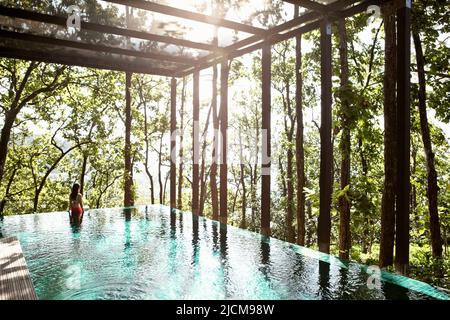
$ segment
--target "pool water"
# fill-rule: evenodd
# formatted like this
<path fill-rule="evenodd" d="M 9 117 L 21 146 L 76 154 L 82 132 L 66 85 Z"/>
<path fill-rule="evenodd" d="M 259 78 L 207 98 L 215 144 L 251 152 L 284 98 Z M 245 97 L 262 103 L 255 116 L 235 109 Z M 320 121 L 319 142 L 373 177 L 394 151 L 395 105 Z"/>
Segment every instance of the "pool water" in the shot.
<path fill-rule="evenodd" d="M 383 272 L 381 276 L 381 286 L 371 286 L 370 268 L 356 263 L 343 262 L 334 257 L 251 232 L 228 226 L 187 213 L 170 213 L 169 208 L 162 206 L 142 206 L 137 208 L 89 210 L 85 215 L 83 223 L 79 228 L 70 226 L 67 212 L 30 215 L 6 216 L 0 224 L 0 237 L 15 236 L 19 238 L 39 299 L 315 299 L 448 299 L 445 295 L 427 284 L 396 275 Z"/>

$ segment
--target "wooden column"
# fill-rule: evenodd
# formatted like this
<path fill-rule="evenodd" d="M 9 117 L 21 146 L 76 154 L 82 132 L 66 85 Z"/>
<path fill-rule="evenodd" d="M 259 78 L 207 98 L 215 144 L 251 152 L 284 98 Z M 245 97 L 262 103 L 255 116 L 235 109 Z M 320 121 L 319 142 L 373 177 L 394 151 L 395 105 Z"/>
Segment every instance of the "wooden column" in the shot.
<path fill-rule="evenodd" d="M 409 206 L 410 186 L 410 61 L 411 47 L 410 43 L 411 29 L 411 0 L 406 0 L 405 4 L 397 10 L 397 97 L 397 167 L 397 187 L 396 218 L 396 243 L 395 266 L 397 271 L 406 275 L 409 262 L 409 214 L 410 210 Z"/>
<path fill-rule="evenodd" d="M 329 253 L 330 248 L 331 226 L 331 213 L 332 175 L 333 153 L 331 137 L 332 123 L 332 54 L 331 23 L 325 19 L 321 23 L 320 31 L 321 31 L 320 43 L 321 49 L 321 127 L 320 132 L 321 142 L 320 165 L 320 211 L 318 221 L 318 245 L 321 252 Z"/>
<path fill-rule="evenodd" d="M 270 44 L 265 44 L 262 49 L 262 139 L 262 166 L 261 171 L 262 177 L 261 188 L 261 235 L 271 236 L 270 222 L 271 194 L 271 178 L 270 174 L 271 168 L 271 48 Z"/>
<path fill-rule="evenodd" d="M 385 39 L 385 55 L 383 81 L 384 107 L 384 179 L 381 214 L 381 227 L 380 244 L 379 265 L 383 268 L 393 265 L 394 261 L 395 225 L 396 171 L 397 152 L 396 143 L 396 76 L 396 18 L 395 11 L 391 9 L 392 4 L 386 4 L 383 8 L 383 12 Z"/>
<path fill-rule="evenodd" d="M 171 111 L 170 116 L 171 144 L 170 155 L 171 159 L 170 170 L 170 205 L 171 209 L 176 208 L 176 97 L 177 83 L 175 78 L 172 78 L 171 83 Z"/>
<path fill-rule="evenodd" d="M 200 153 L 199 130 L 199 71 L 195 71 L 193 75 L 193 166 L 192 189 L 192 213 L 198 216 L 199 212 L 199 167 Z"/>
<path fill-rule="evenodd" d="M 133 177 L 131 155 L 131 128 L 132 124 L 131 101 L 131 83 L 132 73 L 126 71 L 126 92 L 125 96 L 126 100 L 125 113 L 125 133 L 124 168 L 124 207 L 134 206 L 133 185 Z"/>
<path fill-rule="evenodd" d="M 228 211 L 227 200 L 228 200 L 227 193 L 227 148 L 228 146 L 227 141 L 228 119 L 228 81 L 229 71 L 228 60 L 226 60 L 221 63 L 221 81 L 220 94 L 221 98 L 220 103 L 220 126 L 222 143 L 221 146 L 221 153 L 220 174 L 220 204 L 219 221 L 224 224 L 227 224 L 227 215 Z"/>

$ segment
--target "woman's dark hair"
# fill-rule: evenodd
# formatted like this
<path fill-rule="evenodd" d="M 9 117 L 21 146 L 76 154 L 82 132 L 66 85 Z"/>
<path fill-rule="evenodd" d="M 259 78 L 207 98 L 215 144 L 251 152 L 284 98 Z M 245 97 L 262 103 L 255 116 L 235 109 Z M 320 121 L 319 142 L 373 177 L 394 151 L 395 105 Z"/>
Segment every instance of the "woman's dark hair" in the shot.
<path fill-rule="evenodd" d="M 77 183 L 75 183 L 72 188 L 70 196 L 71 201 L 72 200 L 76 200 L 80 189 L 80 185 Z"/>

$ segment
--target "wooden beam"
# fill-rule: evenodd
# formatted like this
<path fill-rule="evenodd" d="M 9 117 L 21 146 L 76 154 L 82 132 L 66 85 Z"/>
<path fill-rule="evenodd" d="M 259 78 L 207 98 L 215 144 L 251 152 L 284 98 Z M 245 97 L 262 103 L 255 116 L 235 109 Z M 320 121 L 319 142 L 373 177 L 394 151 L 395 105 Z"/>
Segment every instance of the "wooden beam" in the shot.
<path fill-rule="evenodd" d="M 171 106 L 170 117 L 171 143 L 170 156 L 171 160 L 170 169 L 170 205 L 171 209 L 176 208 L 176 154 L 177 156 L 176 149 L 176 112 L 177 86 L 177 82 L 175 78 L 172 78 L 171 83 Z"/>
<path fill-rule="evenodd" d="M 321 4 L 321 3 L 310 0 L 283 0 L 283 1 L 308 9 L 313 10 L 324 13 L 328 11 L 327 5 Z"/>
<path fill-rule="evenodd" d="M 320 140 L 321 144 L 320 161 L 320 209 L 318 221 L 318 245 L 321 252 L 330 253 L 331 227 L 331 205 L 332 189 L 333 149 L 331 137 L 332 123 L 332 30 L 331 23 L 326 19 L 322 21 L 320 29 L 321 33 L 320 39 L 321 57 L 321 117 Z"/>
<path fill-rule="evenodd" d="M 228 173 L 227 166 L 227 154 L 228 144 L 227 140 L 228 122 L 228 83 L 229 69 L 228 60 L 226 60 L 221 63 L 221 67 L 220 108 L 220 126 L 222 143 L 221 146 L 221 153 L 220 174 L 220 206 L 219 221 L 224 224 L 227 224 L 228 208 L 228 201 L 227 174 Z"/>
<path fill-rule="evenodd" d="M 261 171 L 262 175 L 261 190 L 261 234 L 265 236 L 270 236 L 271 234 L 270 222 L 271 196 L 271 46 L 267 42 L 262 49 L 262 138 L 262 164 Z"/>
<path fill-rule="evenodd" d="M 250 25 L 239 23 L 232 21 L 202 14 L 172 7 L 152 2 L 141 0 L 104 0 L 109 2 L 128 6 L 144 10 L 150 11 L 185 19 L 200 22 L 207 24 L 214 25 L 231 29 L 248 33 L 255 34 L 263 34 L 267 31 L 264 29 L 255 27 Z"/>
<path fill-rule="evenodd" d="M 397 10 L 397 161 L 397 189 L 396 218 L 396 244 L 395 263 L 396 271 L 406 275 L 408 270 L 409 260 L 409 227 L 410 223 L 409 219 L 410 209 L 409 205 L 410 195 L 410 131 L 411 127 L 410 112 L 410 81 L 411 47 L 410 43 L 411 33 L 411 0 L 403 0 L 405 5 Z"/>
<path fill-rule="evenodd" d="M 338 0 L 333 2 L 329 4 L 323 4 L 316 1 L 310 0 L 282 0 L 284 1 L 308 9 L 323 13 L 330 14 L 332 15 L 336 11 L 340 10 L 349 6 L 361 0 Z"/>
<path fill-rule="evenodd" d="M 81 29 L 102 33 L 130 37 L 145 40 L 171 44 L 184 47 L 208 51 L 215 51 L 220 49 L 217 46 L 210 44 L 201 43 L 192 41 L 165 36 L 153 34 L 146 32 L 132 30 L 124 28 L 116 27 L 83 21 L 81 21 Z M 0 15 L 29 20 L 46 23 L 62 26 L 62 27 L 66 28 L 67 17 L 62 17 L 39 13 L 31 11 L 14 8 L 11 8 L 0 5 Z"/>
<path fill-rule="evenodd" d="M 192 189 L 192 212 L 195 216 L 199 214 L 199 165 L 200 157 L 199 124 L 199 72 L 195 72 L 193 75 L 193 166 Z"/>
<path fill-rule="evenodd" d="M 93 44 L 62 39 L 52 38 L 45 36 L 36 35 L 25 33 L 16 32 L 4 30 L 0 30 L 0 38 L 5 38 L 21 40 L 30 42 L 47 44 L 71 48 L 116 54 L 124 55 L 134 57 L 173 62 L 179 64 L 179 67 L 187 67 L 195 63 L 196 59 L 179 56 L 174 56 L 166 54 L 139 51 L 108 46 L 97 44 Z"/>
<path fill-rule="evenodd" d="M 88 67 L 118 71 L 123 71 L 127 72 L 148 74 L 171 77 L 173 76 L 177 76 L 176 72 L 167 69 L 159 68 L 153 68 L 142 64 L 121 62 L 116 59 L 91 57 L 80 56 L 70 53 L 63 53 L 55 52 L 43 51 L 19 49 L 14 47 L 4 46 L 0 46 L 0 57 L 4 57 L 9 58 L 60 64 L 72 66 Z"/>
<path fill-rule="evenodd" d="M 182 72 L 182 75 L 189 75 L 195 70 L 200 70 L 208 68 L 220 62 L 225 55 L 231 58 L 235 58 L 256 50 L 261 49 L 265 43 L 275 44 L 289 39 L 300 34 L 304 34 L 319 28 L 322 20 L 322 15 L 317 12 L 309 12 L 280 25 L 272 28 L 268 30 L 265 38 L 258 35 L 255 35 L 239 41 L 222 49 L 222 52 L 216 52 L 199 59 L 194 67 L 190 67 Z M 363 0 L 361 3 L 339 12 L 329 17 L 329 22 L 334 22 L 341 18 L 346 18 L 366 11 L 367 7 L 372 4 L 380 4 L 387 0 Z M 358 1 L 356 0 L 345 0 L 330 4 L 338 11 L 339 5 L 345 7 Z M 302 24 L 302 26 L 294 28 Z"/>
<path fill-rule="evenodd" d="M 215 52 L 208 55 L 199 59 L 195 67 L 191 67 L 185 70 L 184 74 L 189 74 L 193 72 L 193 70 L 207 68 L 213 65 L 218 64 L 222 60 L 224 55 L 232 55 L 240 49 L 253 45 L 257 44 L 259 42 L 261 45 L 260 49 L 263 44 L 259 41 L 264 41 L 264 37 L 259 35 L 256 35 L 249 37 L 232 44 L 222 49 L 222 52 Z M 306 22 L 311 21 L 320 17 L 319 13 L 312 12 L 300 17 L 294 19 L 275 27 L 268 30 L 265 37 L 269 37 L 280 32 L 287 30 Z"/>

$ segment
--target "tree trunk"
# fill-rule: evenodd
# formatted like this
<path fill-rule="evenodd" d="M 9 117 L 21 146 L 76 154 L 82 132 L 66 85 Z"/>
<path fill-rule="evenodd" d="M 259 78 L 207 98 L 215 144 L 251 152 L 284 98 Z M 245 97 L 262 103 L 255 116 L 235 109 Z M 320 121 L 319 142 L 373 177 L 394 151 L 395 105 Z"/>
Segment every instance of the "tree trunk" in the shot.
<path fill-rule="evenodd" d="M 166 174 L 165 181 L 164 179 L 163 194 L 163 199 L 162 204 L 166 205 L 166 193 L 167 183 L 169 179 L 170 174 Z"/>
<path fill-rule="evenodd" d="M 385 19 L 385 60 L 384 83 L 384 125 L 385 129 L 384 136 L 384 164 L 385 176 L 382 200 L 381 217 L 381 233 L 379 263 L 380 267 L 386 267 L 393 264 L 394 237 L 395 233 L 395 195 L 396 191 L 395 187 L 396 165 L 396 117 L 396 27 L 394 14 L 386 14 Z"/>
<path fill-rule="evenodd" d="M 134 206 L 133 184 L 132 177 L 132 171 L 131 148 L 131 128 L 132 124 L 131 105 L 131 79 L 132 75 L 130 72 L 126 72 L 126 95 L 125 118 L 125 142 L 124 163 L 125 161 L 124 170 L 124 207 Z"/>
<path fill-rule="evenodd" d="M 179 174 L 178 181 L 178 193 L 177 206 L 179 210 L 182 210 L 182 200 L 183 174 L 183 161 L 184 163 L 183 155 L 183 139 L 184 133 L 183 135 L 184 129 L 184 110 L 186 95 L 186 79 L 187 78 L 183 77 L 182 92 L 182 96 L 180 112 L 180 131 L 181 131 L 180 135 L 179 158 L 180 159 L 179 163 L 179 167 L 178 174 Z"/>
<path fill-rule="evenodd" d="M 206 135 L 207 131 L 208 131 L 211 113 L 212 105 L 209 109 L 208 114 L 206 120 L 205 127 L 202 135 L 203 139 L 203 141 L 201 151 L 201 157 L 200 180 L 200 194 L 199 215 L 203 217 L 204 205 L 206 196 L 207 186 L 206 181 L 207 183 L 207 179 L 205 171 L 206 169 L 206 158 L 205 160 L 207 144 Z"/>
<path fill-rule="evenodd" d="M 362 174 L 365 180 L 366 180 L 369 172 L 369 162 L 368 162 L 364 153 L 363 146 L 363 140 L 361 135 L 360 134 L 357 138 L 358 144 L 358 150 L 361 162 Z M 368 217 L 364 217 L 363 232 L 364 236 L 362 239 L 362 250 L 361 248 L 362 253 L 366 254 L 370 250 L 369 246 L 370 240 L 370 227 L 371 225 L 370 220 Z M 367 195 L 364 196 L 367 197 Z"/>
<path fill-rule="evenodd" d="M 213 142 L 212 155 L 212 160 L 210 174 L 210 187 L 211 191 L 212 213 L 212 220 L 218 220 L 219 216 L 219 201 L 218 197 L 217 176 L 217 170 L 218 166 L 217 161 L 217 157 L 219 145 L 219 119 L 217 109 L 217 98 L 218 92 L 217 88 L 218 74 L 217 65 L 214 65 L 213 68 L 212 91 L 212 106 L 213 132 L 214 138 Z"/>
<path fill-rule="evenodd" d="M 0 217 L 4 215 L 3 214 L 4 208 L 10 195 L 10 189 L 14 180 L 16 174 L 19 168 L 19 166 L 15 166 L 13 170 L 8 181 L 5 192 L 5 196 L 3 198 L 0 202 Z"/>
<path fill-rule="evenodd" d="M 162 172 L 162 151 L 163 137 L 163 133 L 161 133 L 160 138 L 159 145 L 158 164 L 158 173 L 159 193 L 159 203 L 162 204 L 163 204 L 163 191 Z"/>
<path fill-rule="evenodd" d="M 285 113 L 287 118 L 289 118 L 289 126 L 286 118 L 285 119 L 285 132 L 288 145 L 287 148 L 286 181 L 287 201 L 286 219 L 287 235 L 287 241 L 293 243 L 295 242 L 295 229 L 293 225 L 294 211 L 294 198 L 293 169 L 293 150 L 292 152 L 293 137 L 295 122 L 293 114 L 291 105 L 290 92 L 290 85 L 289 81 L 286 81 L 285 86 L 286 90 L 286 94 Z"/>
<path fill-rule="evenodd" d="M 338 23 L 339 34 L 340 60 L 341 69 L 340 74 L 340 78 L 341 86 L 340 90 L 341 98 L 341 110 L 340 114 L 341 120 L 342 133 L 340 145 L 341 157 L 341 190 L 343 190 L 350 185 L 350 168 L 351 138 L 349 119 L 347 115 L 349 111 L 349 93 L 350 95 L 349 80 L 348 53 L 347 44 L 347 32 L 344 18 L 341 18 Z M 350 203 L 347 193 L 339 198 L 340 223 L 339 234 L 339 258 L 348 260 L 351 247 L 350 213 Z"/>
<path fill-rule="evenodd" d="M 417 189 L 415 184 L 413 184 L 412 187 L 411 198 L 411 202 L 410 204 L 413 216 L 414 216 L 415 223 L 417 224 L 418 220 L 417 209 Z M 411 140 L 411 155 L 412 163 L 411 172 L 411 176 L 414 177 L 416 176 L 417 168 L 417 147 L 413 140 L 412 142 Z"/>
<path fill-rule="evenodd" d="M 80 192 L 82 195 L 84 191 L 85 179 L 87 167 L 88 157 L 87 153 L 83 153 L 83 157 L 81 173 L 80 178 Z"/>
<path fill-rule="evenodd" d="M 427 176 L 427 191 L 430 221 L 430 231 L 433 257 L 438 258 L 442 258 L 442 241 L 441 237 L 439 216 L 438 209 L 438 194 L 437 173 L 435 167 L 434 153 L 433 153 L 429 127 L 427 116 L 426 95 L 426 83 L 424 65 L 425 67 L 425 58 L 424 58 L 420 36 L 417 32 L 413 32 L 413 36 L 416 54 L 419 83 L 419 101 L 418 105 L 420 118 L 420 123 L 422 139 L 426 158 Z"/>
<path fill-rule="evenodd" d="M 256 197 L 254 194 L 255 190 L 255 187 L 253 183 L 253 168 L 251 163 L 249 164 L 250 180 L 250 194 L 251 214 L 251 228 L 253 228 L 256 226 L 256 222 L 255 218 L 256 214 L 256 210 L 254 206 L 254 202 Z"/>
<path fill-rule="evenodd" d="M 313 234 L 314 230 L 312 230 L 309 228 L 308 230 L 307 228 L 305 243 L 306 246 L 309 247 L 313 245 Z M 307 200 L 309 201 L 305 201 L 306 207 L 307 208 L 306 210 L 308 221 L 312 221 L 313 217 L 312 212 L 312 205 L 311 201 Z M 305 224 L 306 226 L 306 222 L 305 220 Z"/>
<path fill-rule="evenodd" d="M 246 210 L 247 206 L 246 195 L 245 172 L 245 165 L 243 157 L 243 150 L 242 131 L 240 127 L 239 131 L 239 135 L 240 157 L 240 183 L 242 186 L 242 203 L 241 207 L 242 213 L 240 225 L 240 228 L 246 229 L 247 228 L 246 217 Z"/>
<path fill-rule="evenodd" d="M 303 112 L 303 85 L 302 62 L 302 47 L 301 42 L 302 40 L 301 35 L 296 38 L 296 114 L 297 118 L 296 137 L 296 163 L 297 185 L 297 244 L 304 246 L 305 244 L 305 196 L 304 192 L 305 184 L 305 170 L 304 147 L 304 135 Z M 296 6 L 297 14 L 298 17 L 298 6 Z"/>
<path fill-rule="evenodd" d="M 149 179 L 150 183 L 150 188 L 151 204 L 154 204 L 154 186 L 153 177 L 149 169 L 149 155 L 148 157 L 149 149 L 149 145 L 148 126 L 147 107 L 146 103 L 142 101 L 143 100 L 142 89 L 140 86 L 141 100 L 141 102 L 143 102 L 144 115 L 144 131 L 145 153 L 145 158 L 144 162 L 145 170 L 146 174 Z"/>
<path fill-rule="evenodd" d="M 8 146 L 10 138 L 11 132 L 16 116 L 13 112 L 10 111 L 6 113 L 3 127 L 1 132 L 0 141 L 0 182 L 1 182 L 4 174 L 4 170 L 8 151 Z"/>

